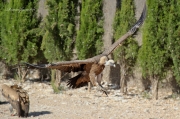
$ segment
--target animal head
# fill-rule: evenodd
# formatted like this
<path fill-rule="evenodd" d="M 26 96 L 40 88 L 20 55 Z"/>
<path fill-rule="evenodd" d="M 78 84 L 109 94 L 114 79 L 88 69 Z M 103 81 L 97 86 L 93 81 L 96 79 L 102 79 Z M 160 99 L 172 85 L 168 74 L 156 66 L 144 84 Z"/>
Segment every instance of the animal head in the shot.
<path fill-rule="evenodd" d="M 108 57 L 106 56 L 102 56 L 100 59 L 99 63 L 100 65 L 113 66 L 115 67 L 115 63 L 114 60 L 110 59 L 112 60 L 108 60 Z"/>
<path fill-rule="evenodd" d="M 104 65 L 108 60 L 109 59 L 105 56 L 102 56 L 99 61 L 100 66 L 101 65 Z"/>
<path fill-rule="evenodd" d="M 111 66 L 115 67 L 116 66 L 114 60 L 110 60 L 106 61 L 105 65 L 107 66 Z"/>

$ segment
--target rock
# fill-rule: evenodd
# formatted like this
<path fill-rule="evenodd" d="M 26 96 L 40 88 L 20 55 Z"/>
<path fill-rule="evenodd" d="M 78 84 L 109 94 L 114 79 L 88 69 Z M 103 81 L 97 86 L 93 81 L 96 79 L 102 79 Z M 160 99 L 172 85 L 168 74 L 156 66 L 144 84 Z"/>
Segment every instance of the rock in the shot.
<path fill-rule="evenodd" d="M 124 99 L 120 101 L 122 101 L 122 103 L 127 103 L 129 101 Z"/>
<path fill-rule="evenodd" d="M 178 110 L 178 107 L 174 107 L 174 110 Z"/>
<path fill-rule="evenodd" d="M 25 85 L 27 86 L 23 86 L 24 90 L 28 90 L 32 88 L 31 87 L 30 85 Z"/>
<path fill-rule="evenodd" d="M 148 112 L 149 114 L 149 109 L 144 109 L 144 112 Z"/>

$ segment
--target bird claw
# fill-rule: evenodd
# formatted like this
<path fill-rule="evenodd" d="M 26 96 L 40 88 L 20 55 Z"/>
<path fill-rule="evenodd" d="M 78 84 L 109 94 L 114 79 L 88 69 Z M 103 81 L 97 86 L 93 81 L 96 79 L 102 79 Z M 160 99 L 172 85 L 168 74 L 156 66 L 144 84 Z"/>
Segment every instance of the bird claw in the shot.
<path fill-rule="evenodd" d="M 103 92 L 104 93 L 105 93 L 108 98 L 108 96 L 107 91 L 102 90 Z"/>
<path fill-rule="evenodd" d="M 17 113 L 13 114 L 12 112 L 11 116 L 17 116 Z"/>
<path fill-rule="evenodd" d="M 108 97 L 108 93 L 106 89 L 102 88 L 101 87 L 101 91 L 105 94 L 106 94 L 107 98 Z"/>
<path fill-rule="evenodd" d="M 99 87 L 102 92 L 106 94 L 107 98 L 108 97 L 108 93 L 106 89 L 99 83 Z"/>

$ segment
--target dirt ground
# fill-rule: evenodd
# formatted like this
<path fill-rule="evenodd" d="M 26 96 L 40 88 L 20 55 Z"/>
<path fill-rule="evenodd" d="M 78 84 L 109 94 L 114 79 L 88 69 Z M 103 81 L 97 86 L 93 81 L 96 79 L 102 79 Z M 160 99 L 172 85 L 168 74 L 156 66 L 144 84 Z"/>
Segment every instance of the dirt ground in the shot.
<path fill-rule="evenodd" d="M 28 118 L 31 119 L 180 119 L 180 98 L 175 96 L 168 98 L 171 94 L 165 91 L 160 91 L 159 100 L 155 101 L 147 98 L 151 95 L 148 93 L 137 94 L 134 92 L 129 92 L 128 95 L 122 95 L 119 90 L 108 90 L 109 94 L 107 98 L 103 93 L 94 89 L 90 92 L 87 91 L 87 87 L 83 87 L 78 89 L 68 89 L 65 85 L 65 83 L 61 83 L 64 90 L 57 94 L 53 93 L 52 89 L 48 82 L 41 82 L 43 83 L 37 82 L 28 81 L 20 85 L 28 92 L 30 99 L 30 109 Z M 108 40 L 107 44 L 111 44 L 108 41 L 112 35 L 111 31 L 112 26 L 110 25 L 113 20 L 109 19 L 112 17 L 112 11 L 114 11 L 116 4 L 110 0 L 106 0 L 108 8 L 105 8 L 106 12 L 111 12 L 105 14 L 108 21 L 105 27 L 106 32 L 109 36 L 104 37 L 104 40 Z M 0 119 L 18 119 L 18 116 L 10 116 L 9 109 L 10 105 L 4 97 L 0 94 Z M 19 84 L 19 82 L 12 80 L 4 80 L 0 79 L 0 89 L 1 85 L 5 83 L 9 85 L 14 84 Z M 141 4 L 143 0 L 135 0 L 137 5 L 141 5 L 136 8 L 143 8 Z M 136 17 L 142 13 L 140 9 Z M 44 4 L 43 0 L 39 3 L 44 7 L 42 4 Z M 140 39 L 141 35 L 137 38 Z M 40 9 L 40 11 L 45 11 Z"/>
<path fill-rule="evenodd" d="M 4 83 L 10 85 L 14 83 L 22 86 L 26 91 L 27 89 L 30 99 L 30 109 L 28 118 L 31 119 L 180 119 L 180 112 L 179 114 L 180 106 L 180 101 L 179 97 L 172 98 L 172 97 L 168 98 L 167 92 L 163 93 L 160 93 L 159 100 L 155 101 L 148 99 L 148 94 L 136 94 L 130 93 L 127 95 L 122 95 L 119 90 L 108 90 L 109 94 L 107 98 L 102 92 L 101 92 L 94 88 L 89 92 L 87 91 L 87 87 L 83 87 L 78 89 L 68 89 L 65 85 L 65 83 L 62 83 L 63 91 L 57 94 L 53 93 L 52 89 L 48 82 L 42 82 L 44 83 L 28 81 L 22 84 L 21 84 L 14 80 L 0 80 L 0 84 Z M 10 105 L 0 93 L 0 102 L 1 100 L 0 109 L 0 119 L 17 119 L 17 116 L 10 116 L 9 107 Z"/>

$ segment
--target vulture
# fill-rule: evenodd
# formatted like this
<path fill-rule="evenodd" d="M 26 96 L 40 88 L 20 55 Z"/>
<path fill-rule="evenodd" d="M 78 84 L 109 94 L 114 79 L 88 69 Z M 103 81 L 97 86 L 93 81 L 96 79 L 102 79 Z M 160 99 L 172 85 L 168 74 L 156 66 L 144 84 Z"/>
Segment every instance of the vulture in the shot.
<path fill-rule="evenodd" d="M 12 114 L 10 115 L 14 116 L 16 115 L 20 117 L 26 117 L 28 116 L 29 108 L 30 101 L 29 100 L 29 96 L 27 92 L 21 87 L 17 85 L 7 86 L 9 85 L 3 84 L 2 87 L 1 92 L 2 90 L 2 95 L 8 100 L 11 105 L 11 107 L 9 108 Z"/>
<path fill-rule="evenodd" d="M 35 64 L 25 63 L 27 66 L 31 67 L 42 68 L 55 69 L 70 73 L 71 72 L 80 72 L 78 75 L 68 80 L 67 85 L 72 88 L 77 88 L 83 86 L 89 82 L 91 82 L 93 86 L 94 86 L 98 85 L 105 94 L 107 95 L 106 91 L 104 89 L 101 84 L 101 79 L 98 78 L 101 73 L 106 65 L 114 66 L 114 61 L 110 59 L 109 61 L 108 56 L 108 55 L 112 53 L 123 41 L 135 33 L 140 26 L 141 26 L 145 19 L 146 15 L 146 4 L 145 4 L 141 15 L 138 21 L 132 26 L 130 30 L 121 37 L 108 48 L 106 48 L 106 50 L 100 54 L 91 58 L 85 59 L 86 60 L 81 60 L 63 61 L 54 63 L 46 64 Z"/>

